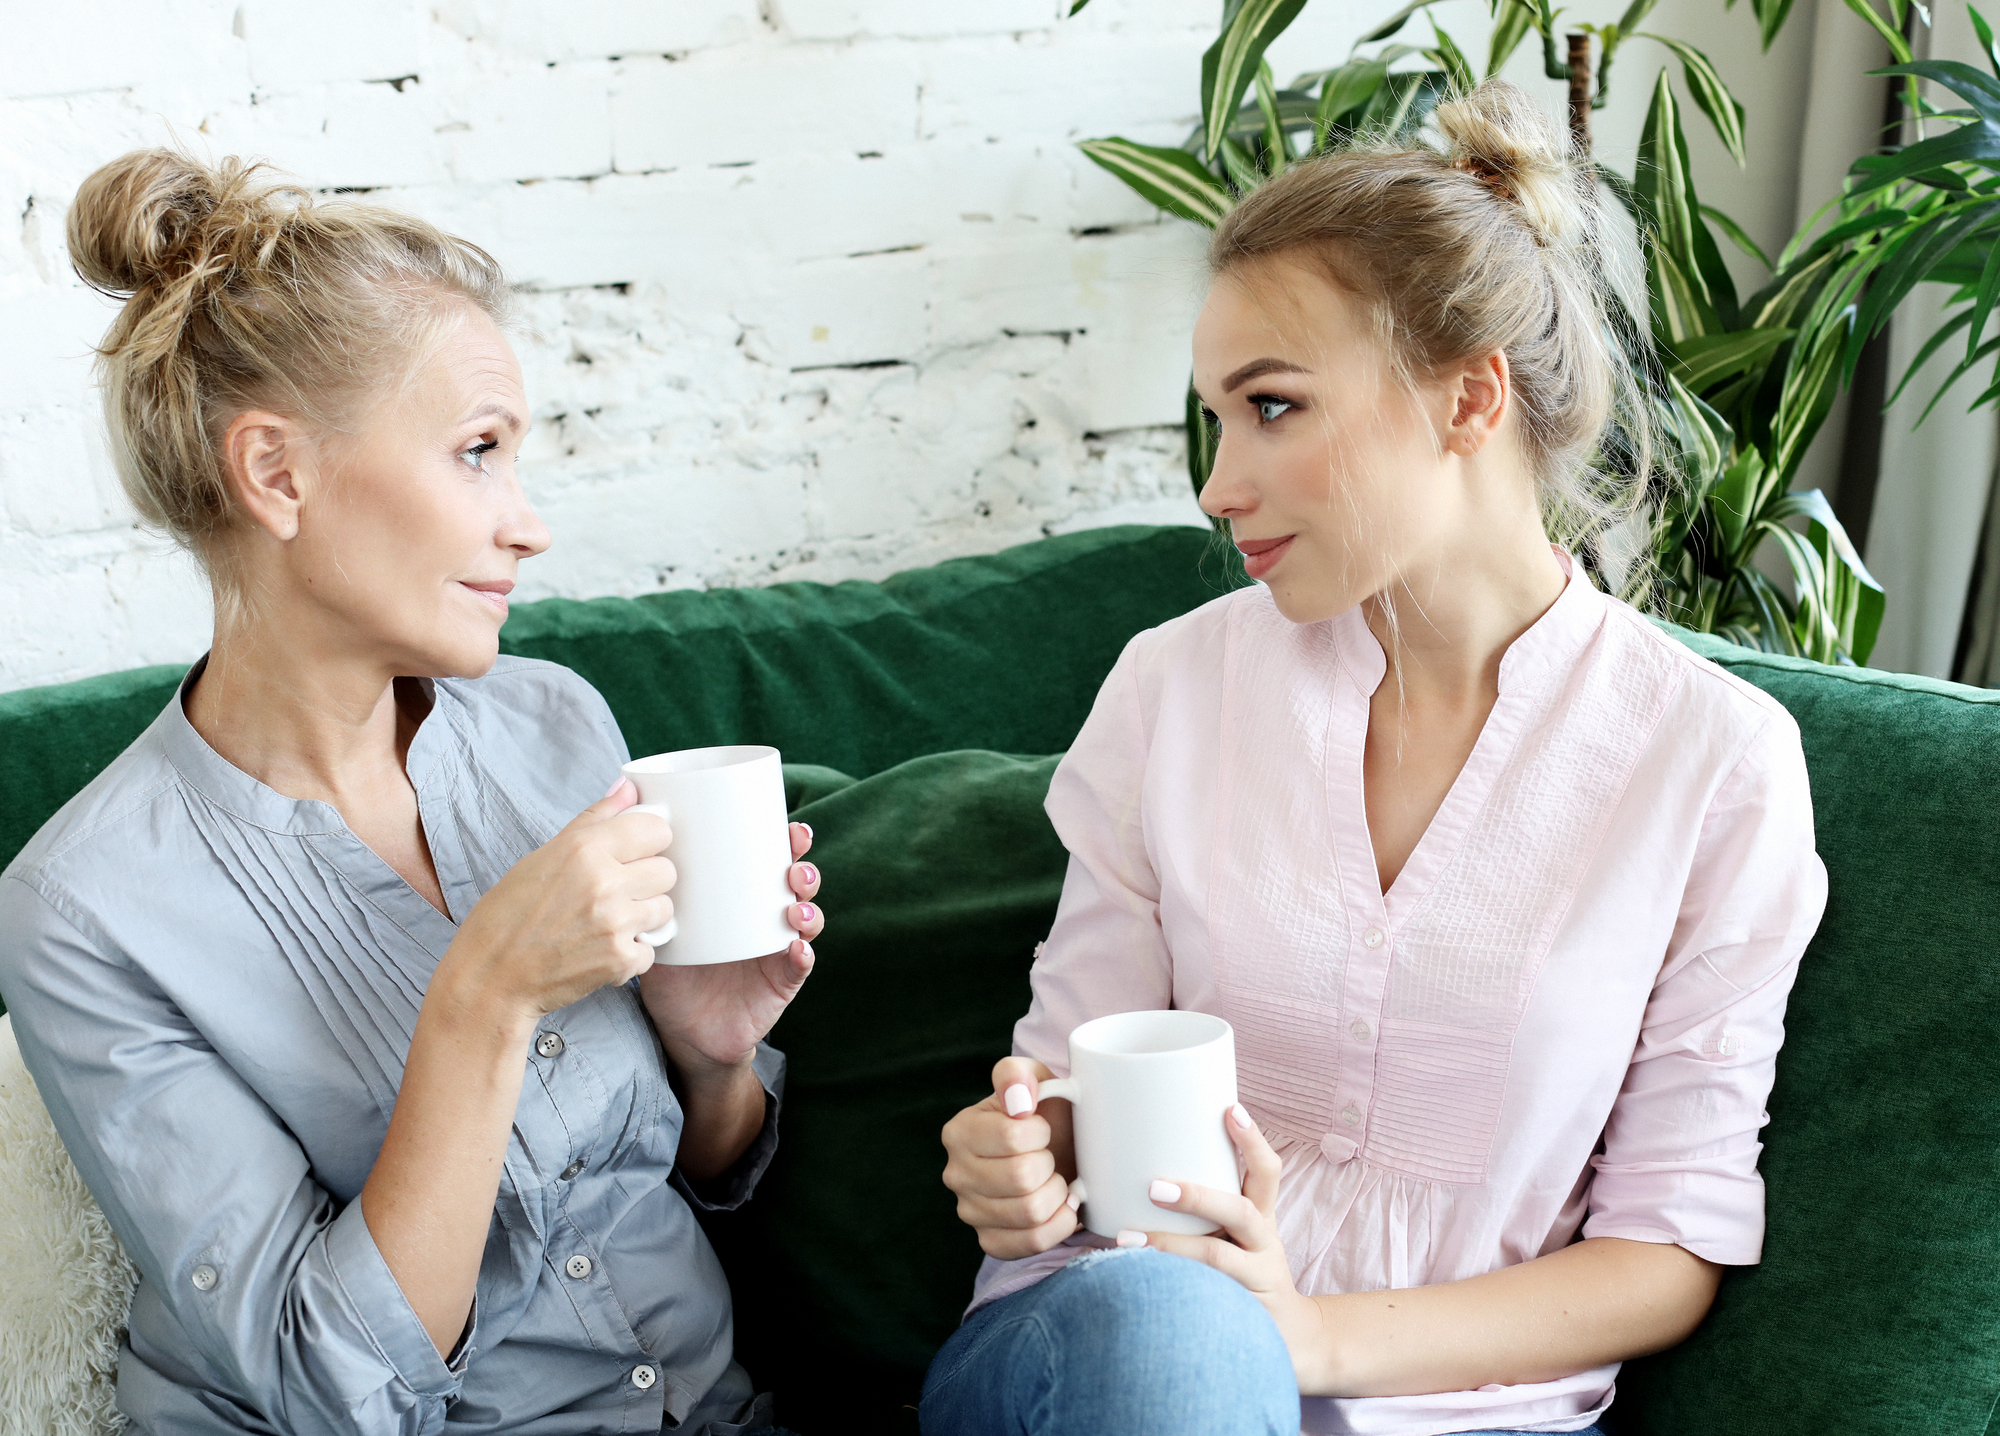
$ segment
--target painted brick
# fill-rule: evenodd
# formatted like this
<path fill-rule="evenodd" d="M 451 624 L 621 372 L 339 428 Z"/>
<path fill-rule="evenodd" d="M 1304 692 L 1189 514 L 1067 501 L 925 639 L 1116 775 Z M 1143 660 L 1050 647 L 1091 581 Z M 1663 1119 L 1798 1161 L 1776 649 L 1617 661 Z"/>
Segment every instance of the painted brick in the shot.
<path fill-rule="evenodd" d="M 977 5 L 940 4 L 935 0 L 773 0 L 773 10 L 785 34 L 802 39 L 838 40 L 862 37 L 937 37 L 999 34 L 1050 27 L 1069 7 L 1054 0 L 983 0 Z"/>

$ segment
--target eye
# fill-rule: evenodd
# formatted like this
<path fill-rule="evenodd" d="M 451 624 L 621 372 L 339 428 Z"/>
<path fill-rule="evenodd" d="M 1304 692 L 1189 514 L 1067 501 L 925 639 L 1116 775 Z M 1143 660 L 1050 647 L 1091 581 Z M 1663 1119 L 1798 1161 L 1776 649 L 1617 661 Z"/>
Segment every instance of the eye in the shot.
<path fill-rule="evenodd" d="M 1218 428 L 1220 424 L 1219 417 L 1205 405 L 1199 407 L 1199 416 L 1201 424 L 1211 430 Z"/>
<path fill-rule="evenodd" d="M 1257 395 L 1251 397 L 1249 402 L 1257 409 L 1261 423 L 1268 424 L 1274 422 L 1284 413 L 1297 406 L 1290 401 L 1273 395 Z"/>
<path fill-rule="evenodd" d="M 456 455 L 473 470 L 483 472 L 483 456 L 499 447 L 498 442 L 489 440 L 476 444 Z"/>

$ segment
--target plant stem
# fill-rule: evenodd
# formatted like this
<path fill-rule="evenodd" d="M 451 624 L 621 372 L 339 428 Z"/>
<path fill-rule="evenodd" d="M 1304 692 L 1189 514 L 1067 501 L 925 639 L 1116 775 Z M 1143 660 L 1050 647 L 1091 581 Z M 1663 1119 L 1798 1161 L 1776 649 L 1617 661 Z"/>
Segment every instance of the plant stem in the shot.
<path fill-rule="evenodd" d="M 1591 152 L 1590 116 L 1591 112 L 1591 71 L 1588 33 L 1571 32 L 1567 35 L 1569 76 L 1568 104 L 1571 139 L 1577 158 L 1587 160 Z"/>

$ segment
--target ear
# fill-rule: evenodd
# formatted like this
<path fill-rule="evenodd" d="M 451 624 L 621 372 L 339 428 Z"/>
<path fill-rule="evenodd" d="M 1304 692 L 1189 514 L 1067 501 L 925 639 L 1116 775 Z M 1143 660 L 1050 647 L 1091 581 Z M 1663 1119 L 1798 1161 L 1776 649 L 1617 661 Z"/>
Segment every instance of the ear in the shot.
<path fill-rule="evenodd" d="M 1453 413 L 1443 440 L 1446 450 L 1467 458 L 1482 450 L 1504 423 L 1511 408 L 1511 375 L 1505 352 L 1496 350 L 1467 363 L 1452 378 L 1451 393 Z"/>
<path fill-rule="evenodd" d="M 304 428 L 295 420 L 267 411 L 250 411 L 237 415 L 225 432 L 222 445 L 225 474 L 235 500 L 250 521 L 279 541 L 290 541 L 299 531 L 304 498 L 315 477 Z"/>

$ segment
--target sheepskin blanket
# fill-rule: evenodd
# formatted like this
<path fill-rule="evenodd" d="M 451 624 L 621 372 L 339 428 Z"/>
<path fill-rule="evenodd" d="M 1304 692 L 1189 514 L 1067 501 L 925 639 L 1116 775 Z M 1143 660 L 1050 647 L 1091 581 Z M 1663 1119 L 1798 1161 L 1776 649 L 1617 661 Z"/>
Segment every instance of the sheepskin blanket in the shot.
<path fill-rule="evenodd" d="M 123 1431 L 126 1423 L 114 1408 L 114 1369 L 137 1273 L 71 1162 L 24 1065 L 8 1018 L 0 1015 L 0 1432 L 56 1436 L 95 1436 Z"/>

